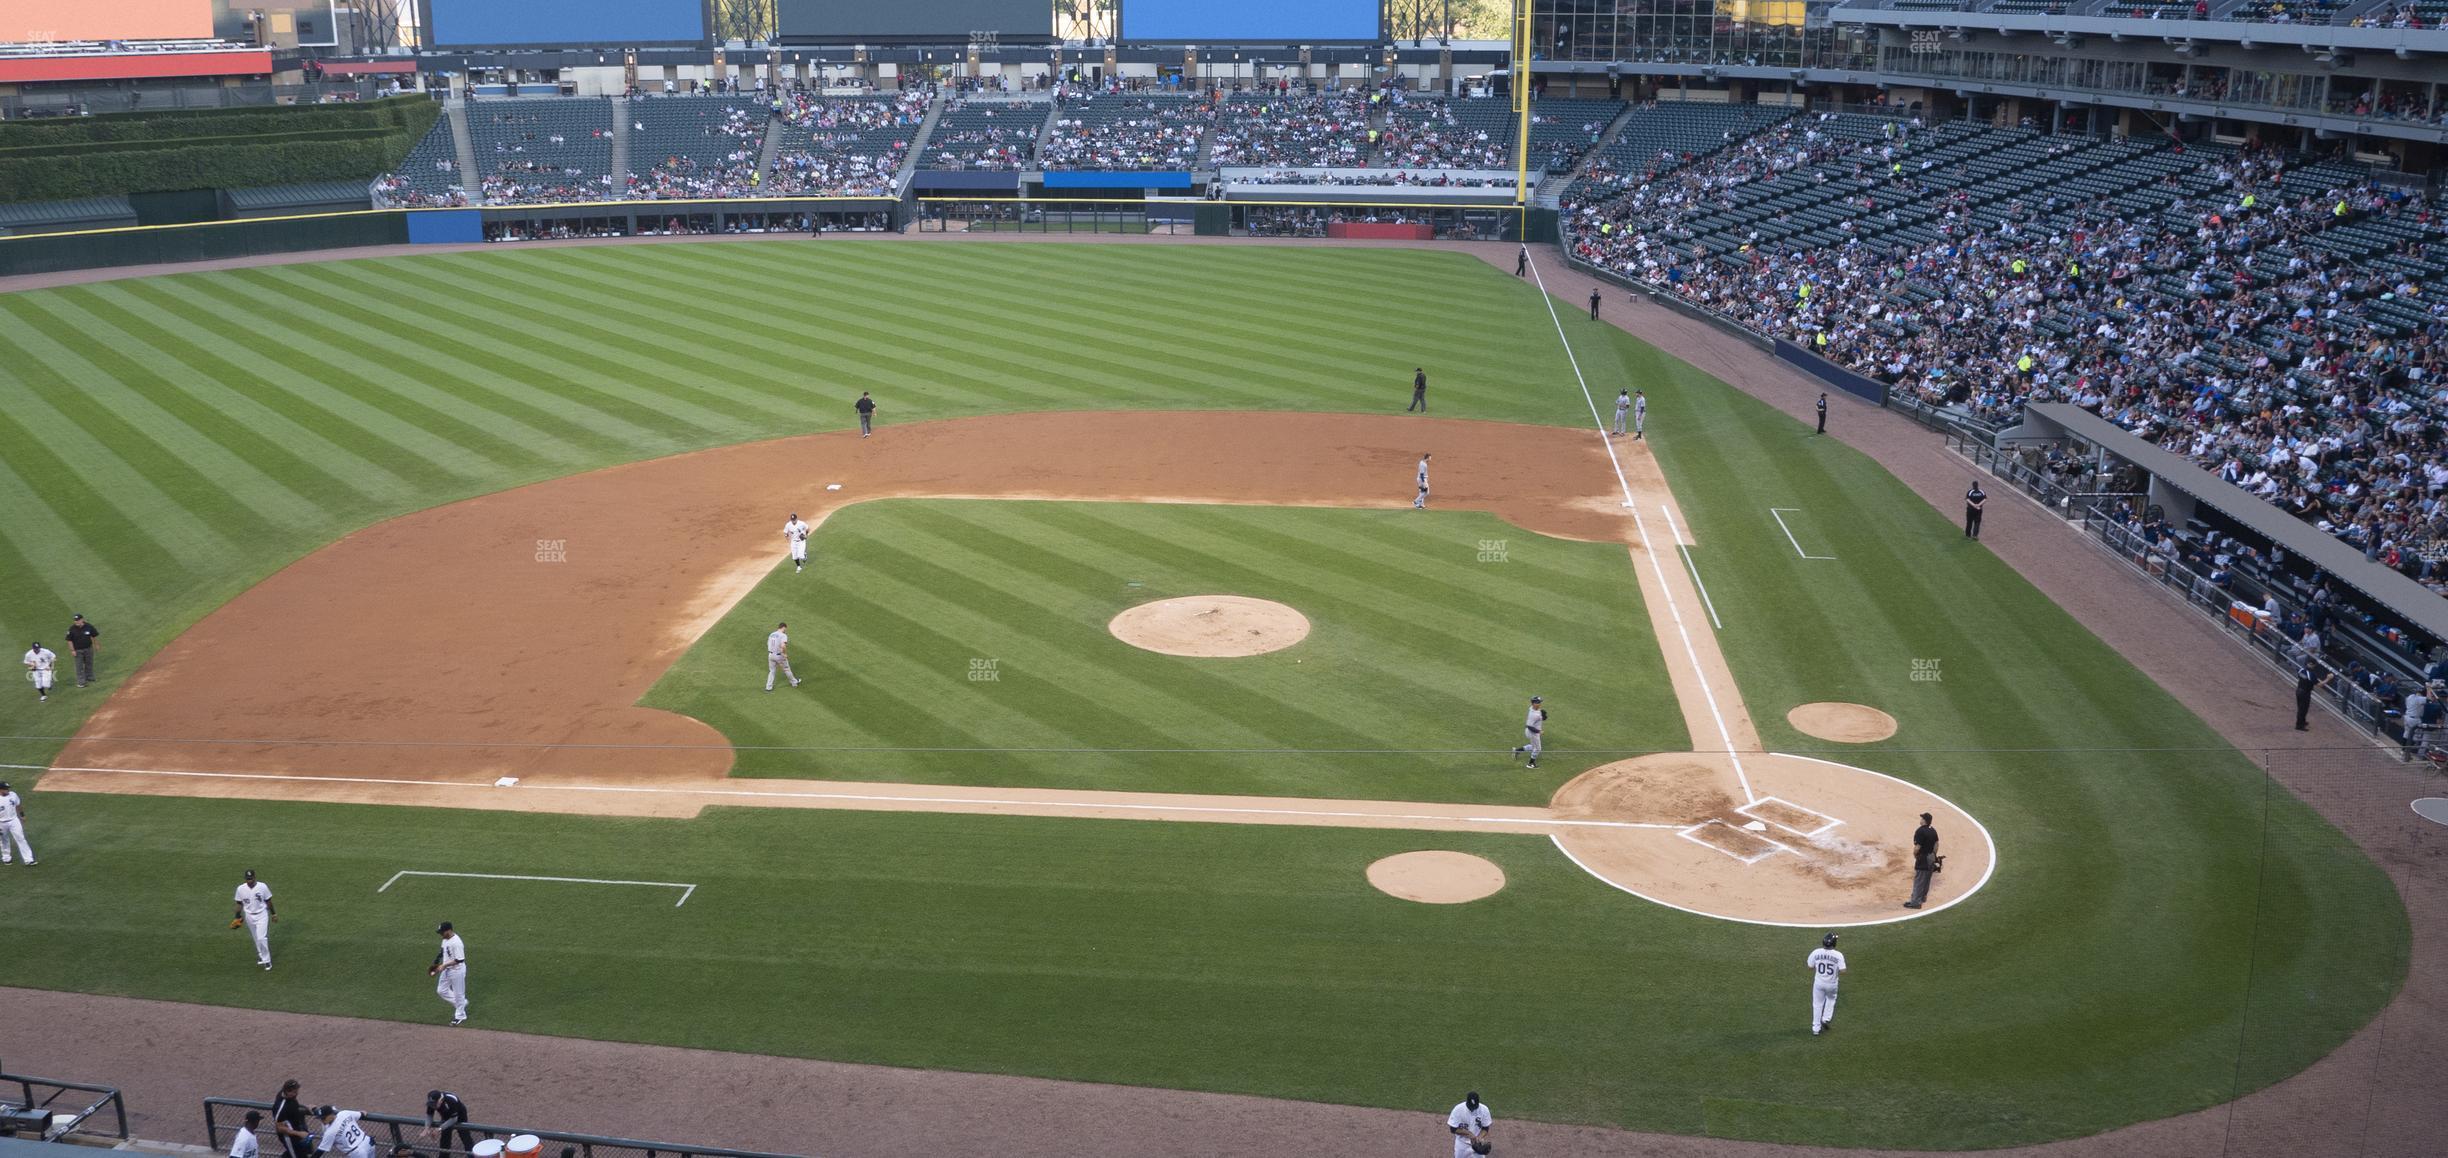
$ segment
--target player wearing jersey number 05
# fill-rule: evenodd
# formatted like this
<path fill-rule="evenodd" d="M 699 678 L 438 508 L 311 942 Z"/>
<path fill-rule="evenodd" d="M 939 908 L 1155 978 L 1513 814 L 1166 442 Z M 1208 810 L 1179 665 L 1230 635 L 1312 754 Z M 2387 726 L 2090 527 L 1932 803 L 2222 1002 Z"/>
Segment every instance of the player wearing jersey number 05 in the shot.
<path fill-rule="evenodd" d="M 1837 999 L 1840 975 L 1847 970 L 1846 958 L 1835 947 L 1839 939 L 1837 934 L 1831 932 L 1824 936 L 1820 947 L 1809 954 L 1806 960 L 1807 966 L 1812 975 L 1811 1016 L 1812 1034 L 1818 1035 L 1831 1026 Z"/>

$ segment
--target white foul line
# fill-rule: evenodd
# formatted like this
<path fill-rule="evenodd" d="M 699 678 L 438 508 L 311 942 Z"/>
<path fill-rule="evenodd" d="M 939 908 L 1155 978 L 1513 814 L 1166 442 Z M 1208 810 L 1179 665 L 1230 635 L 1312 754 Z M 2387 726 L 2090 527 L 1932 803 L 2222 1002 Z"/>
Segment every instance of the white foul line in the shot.
<path fill-rule="evenodd" d="M 1017 798 L 926 796 L 818 791 L 749 790 L 710 788 L 521 783 L 512 791 L 551 791 L 659 795 L 732 797 L 748 799 L 808 799 L 914 805 L 956 805 L 982 808 L 1072 810 L 1089 812 L 1140 811 L 1167 814 L 1208 814 L 1431 822 L 1445 824 L 1478 824 L 1549 828 L 1672 829 L 1675 824 L 1563 818 L 1451 815 L 1148 803 Z M 494 791 L 493 782 L 480 783 L 337 776 L 60 766 L 48 771 L 307 783 L 373 784 Z M 526 880 L 557 880 L 589 883 L 694 886 L 668 882 L 602 881 L 545 877 L 490 877 L 486 874 L 408 872 L 400 875 L 444 875 Z"/>
<path fill-rule="evenodd" d="M 378 893 L 385 892 L 404 877 L 435 877 L 608 885 L 666 887 L 680 888 L 684 891 L 674 907 L 683 906 L 698 885 L 685 883 L 541 876 L 410 870 L 401 870 L 377 889 Z"/>
<path fill-rule="evenodd" d="M 1713 602 L 1697 569 L 1696 563 L 1691 557 L 1688 546 L 1682 544 L 1682 535 L 1674 520 L 1671 507 L 1661 502 L 1660 509 L 1668 524 L 1670 532 L 1677 542 L 1678 549 L 1704 602 L 1715 629 L 1723 631 L 1723 624 L 1713 606 Z"/>
<path fill-rule="evenodd" d="M 1637 508 L 1610 436 L 1597 408 L 1555 307 L 1552 295 L 1547 293 L 1537 262 L 1532 261 L 1529 266 L 1590 412 L 1596 431 L 1613 467 L 1624 495 L 1624 505 L 1632 515 L 1644 551 L 1648 556 L 1671 618 L 1684 645 L 1694 677 L 1721 738 L 1722 749 L 1727 753 L 1747 801 L 1758 799 L 1751 789 L 1742 760 L 1708 682 L 1708 670 L 1701 662 L 1668 583 L 1668 579 Z"/>
<path fill-rule="evenodd" d="M 1790 529 L 1780 515 L 1784 512 L 1802 513 L 1800 508 L 1769 508 L 1771 513 L 1800 557 L 1811 560 L 1834 560 L 1833 556 L 1812 555 L 1802 549 Z"/>

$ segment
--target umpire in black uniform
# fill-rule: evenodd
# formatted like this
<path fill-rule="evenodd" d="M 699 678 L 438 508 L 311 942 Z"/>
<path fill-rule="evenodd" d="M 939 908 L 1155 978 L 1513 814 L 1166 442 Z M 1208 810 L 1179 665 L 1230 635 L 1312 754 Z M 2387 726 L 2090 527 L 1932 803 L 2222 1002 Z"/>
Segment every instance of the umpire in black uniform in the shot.
<path fill-rule="evenodd" d="M 1414 410 L 1424 413 L 1428 410 L 1425 396 L 1427 391 L 1427 378 L 1423 367 L 1415 369 L 1415 375 L 1411 403 L 1406 409 L 1406 413 Z"/>
<path fill-rule="evenodd" d="M 1933 876 L 1940 870 L 1942 861 L 1937 852 L 1939 838 L 1932 823 L 1932 814 L 1925 812 L 1920 814 L 1921 825 L 1914 831 L 1913 842 L 1915 847 L 1913 884 L 1911 897 L 1903 906 L 1909 909 L 1921 909 L 1925 903 Z"/>
<path fill-rule="evenodd" d="M 1986 496 L 1978 481 L 1974 479 L 1965 497 L 1965 537 L 1975 540 L 1979 540 Z"/>

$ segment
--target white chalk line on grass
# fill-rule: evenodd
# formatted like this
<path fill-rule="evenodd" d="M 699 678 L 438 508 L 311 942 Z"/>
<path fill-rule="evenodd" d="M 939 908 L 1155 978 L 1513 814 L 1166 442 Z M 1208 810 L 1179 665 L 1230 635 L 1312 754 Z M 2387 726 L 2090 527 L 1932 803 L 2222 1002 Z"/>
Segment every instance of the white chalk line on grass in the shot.
<path fill-rule="evenodd" d="M 1688 546 L 1683 543 L 1684 537 L 1674 519 L 1671 507 L 1661 502 L 1660 509 L 1668 524 L 1670 533 L 1677 543 L 1677 547 L 1716 629 L 1722 631 L 1724 626 L 1715 608 L 1711 597 L 1692 557 Z"/>
<path fill-rule="evenodd" d="M 396 873 L 376 891 L 382 894 L 404 877 L 427 877 L 565 883 L 617 886 L 641 886 L 678 888 L 684 890 L 674 907 L 683 906 L 699 885 L 689 883 L 624 880 L 525 875 L 413 870 L 403 870 Z"/>
<path fill-rule="evenodd" d="M 1768 508 L 1770 512 L 1800 557 L 1807 560 L 1816 560 L 1831 561 L 1836 557 L 1811 554 L 1803 549 L 1782 517 L 1784 512 L 1803 513 L 1800 508 Z"/>
<path fill-rule="evenodd" d="M 1645 552 L 1649 557 L 1670 617 L 1680 636 L 1695 677 L 1747 801 L 1756 800 L 1735 743 L 1709 683 L 1708 669 L 1701 661 L 1668 582 L 1668 578 L 1636 504 L 1612 440 L 1607 431 L 1555 307 L 1553 297 L 1547 291 L 1536 260 L 1529 266 L 1590 412 L 1596 432 L 1609 457 Z"/>
<path fill-rule="evenodd" d="M 1064 810 L 1088 812 L 1117 811 L 1169 814 L 1270 816 L 1348 820 L 1377 820 L 1548 828 L 1671 829 L 1682 826 L 1673 824 L 1545 817 L 1514 817 L 1429 814 L 1322 809 L 1274 808 L 1094 800 L 1068 800 L 1021 797 L 963 797 L 815 791 L 607 785 L 521 783 L 508 791 L 550 791 L 592 793 L 726 797 L 756 800 L 800 799 L 889 804 Z M 48 771 L 305 783 L 362 784 L 501 791 L 493 782 L 430 781 L 388 778 L 62 766 Z"/>

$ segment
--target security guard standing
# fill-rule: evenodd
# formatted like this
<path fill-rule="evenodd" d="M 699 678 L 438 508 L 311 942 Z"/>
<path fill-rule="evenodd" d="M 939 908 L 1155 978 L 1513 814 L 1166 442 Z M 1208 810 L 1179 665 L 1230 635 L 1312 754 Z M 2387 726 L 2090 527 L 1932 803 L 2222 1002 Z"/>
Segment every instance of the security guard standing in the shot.
<path fill-rule="evenodd" d="M 1979 540 L 1986 496 L 1978 481 L 1974 480 L 1965 497 L 1965 537 L 1975 540 Z"/>
<path fill-rule="evenodd" d="M 1818 396 L 1816 403 L 1817 433 L 1824 434 L 1826 430 L 1827 414 L 1827 395 L 1822 391 Z"/>
<path fill-rule="evenodd" d="M 2308 715 L 2314 692 L 2328 683 L 2332 677 L 2325 664 L 2310 655 L 2308 651 L 2300 654 L 2297 664 L 2297 678 L 2295 692 L 2296 715 L 2294 726 L 2296 731 L 2308 731 Z"/>

